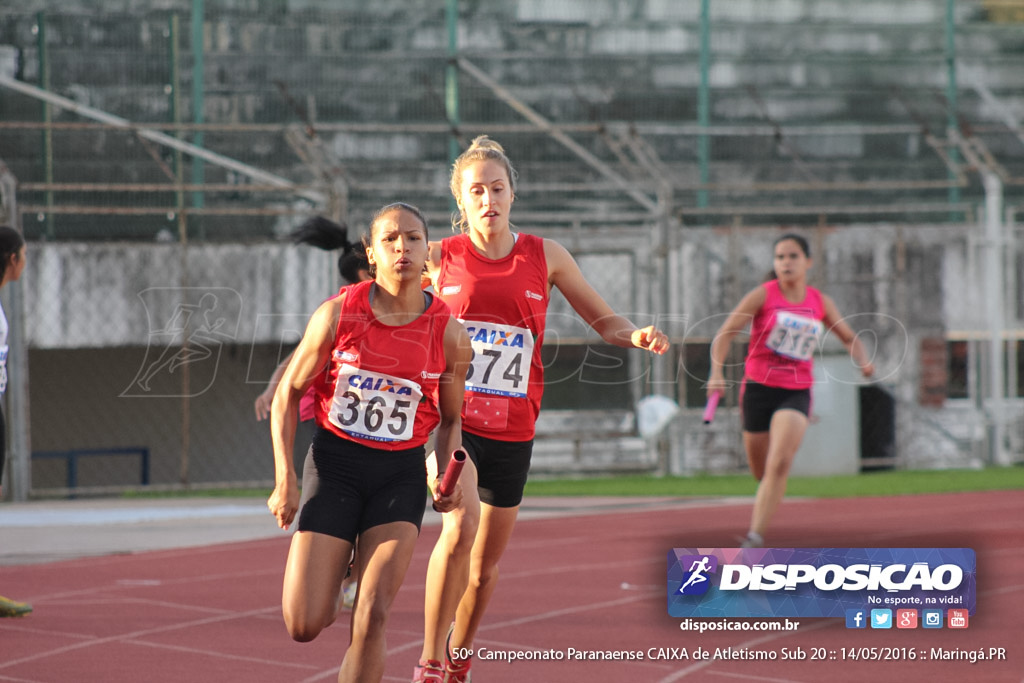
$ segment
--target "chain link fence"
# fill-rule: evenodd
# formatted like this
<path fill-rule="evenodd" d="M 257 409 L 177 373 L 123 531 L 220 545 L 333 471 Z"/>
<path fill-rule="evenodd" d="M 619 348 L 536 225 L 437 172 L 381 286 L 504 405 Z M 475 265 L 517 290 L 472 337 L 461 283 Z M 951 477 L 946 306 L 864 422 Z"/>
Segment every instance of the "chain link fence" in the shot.
<path fill-rule="evenodd" d="M 87 246 L 62 243 L 37 247 L 30 256 L 26 288 L 27 309 L 47 313 L 30 317 L 32 384 L 32 448 L 44 452 L 136 448 L 149 453 L 150 485 L 265 482 L 271 475 L 267 423 L 257 424 L 252 403 L 302 332 L 308 314 L 332 291 L 337 276 L 330 255 L 274 245 L 257 248 L 228 245 L 188 248 L 173 245 Z M 139 463 L 99 452 L 79 460 L 77 486 L 140 485 Z M 33 468 L 33 488 L 50 488 L 65 483 L 67 461 L 49 459 Z M 260 281 L 287 278 L 293 290 L 282 301 L 288 313 L 260 305 Z"/>

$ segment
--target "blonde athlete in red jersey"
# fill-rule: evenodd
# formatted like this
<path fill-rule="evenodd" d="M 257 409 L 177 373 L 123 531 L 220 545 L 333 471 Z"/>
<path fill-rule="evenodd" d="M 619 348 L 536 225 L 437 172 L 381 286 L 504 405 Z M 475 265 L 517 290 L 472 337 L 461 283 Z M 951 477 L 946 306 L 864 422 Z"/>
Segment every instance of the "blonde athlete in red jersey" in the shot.
<path fill-rule="evenodd" d="M 482 135 L 455 161 L 451 177 L 451 192 L 457 201 L 464 233 L 431 245 L 428 272 L 436 293 L 452 307 L 453 315 L 464 323 L 474 345 L 474 362 L 467 376 L 467 391 L 463 414 L 463 445 L 472 459 L 462 472 L 463 502 L 457 509 L 444 515 L 442 532 L 429 562 L 426 586 L 424 647 L 413 675 L 417 681 L 468 681 L 470 661 L 451 657 L 452 652 L 470 649 L 498 580 L 498 564 L 513 531 L 531 458 L 534 430 L 543 390 L 543 368 L 539 357 L 550 288 L 557 287 L 577 313 L 610 344 L 645 349 L 662 355 L 669 347 L 666 335 L 652 326 L 641 329 L 615 313 L 583 276 L 571 254 L 557 242 L 513 231 L 509 216 L 515 197 L 516 174 L 500 145 Z"/>

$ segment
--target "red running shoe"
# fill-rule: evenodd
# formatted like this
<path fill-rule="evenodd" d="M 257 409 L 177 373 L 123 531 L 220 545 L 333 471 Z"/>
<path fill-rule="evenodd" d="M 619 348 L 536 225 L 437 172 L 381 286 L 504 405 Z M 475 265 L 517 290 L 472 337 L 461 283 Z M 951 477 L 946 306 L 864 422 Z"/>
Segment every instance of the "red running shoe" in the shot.
<path fill-rule="evenodd" d="M 418 664 L 414 669 L 412 683 L 444 683 L 445 674 L 440 661 L 434 660 L 420 660 Z"/>
<path fill-rule="evenodd" d="M 446 641 L 445 654 L 445 674 L 444 683 L 471 683 L 471 659 L 456 660 L 452 656 L 450 643 L 455 625 L 454 621 L 450 626 Z"/>

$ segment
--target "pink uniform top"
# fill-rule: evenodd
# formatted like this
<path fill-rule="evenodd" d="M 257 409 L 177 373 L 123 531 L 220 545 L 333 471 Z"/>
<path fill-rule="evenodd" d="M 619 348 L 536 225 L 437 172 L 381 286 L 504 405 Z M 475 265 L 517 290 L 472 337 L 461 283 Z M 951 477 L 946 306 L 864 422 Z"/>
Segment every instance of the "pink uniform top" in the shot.
<path fill-rule="evenodd" d="M 426 311 L 411 323 L 399 326 L 385 325 L 376 318 L 370 306 L 369 296 L 373 282 L 367 281 L 341 288 L 338 296 L 344 297 L 328 369 L 315 380 L 315 418 L 319 426 L 343 438 L 362 443 L 381 450 L 401 450 L 424 444 L 439 421 L 438 404 L 438 384 L 446 366 L 444 350 L 444 333 L 451 316 L 449 307 L 437 297 L 432 297 Z"/>
<path fill-rule="evenodd" d="M 315 418 L 315 412 L 316 396 L 315 391 L 311 386 L 310 389 L 304 394 L 300 400 L 299 411 L 299 419 L 304 422 Z"/>
<path fill-rule="evenodd" d="M 543 392 L 543 366 L 540 353 L 544 335 L 549 297 L 548 273 L 542 238 L 520 232 L 511 253 L 504 258 L 493 260 L 481 255 L 474 247 L 468 234 L 442 239 L 440 268 L 436 284 L 437 293 L 451 308 L 454 316 L 466 326 L 474 352 L 472 366 L 467 376 L 463 415 L 463 430 L 474 434 L 501 441 L 526 441 L 533 438 Z"/>
<path fill-rule="evenodd" d="M 825 316 L 823 297 L 818 289 L 807 286 L 804 301 L 793 303 L 788 301 L 782 293 L 777 280 L 771 280 L 763 285 L 766 292 L 765 302 L 754 316 L 745 366 L 745 377 L 751 381 L 768 386 L 791 389 L 805 389 L 813 385 L 813 360 L 824 330 L 823 320 Z"/>

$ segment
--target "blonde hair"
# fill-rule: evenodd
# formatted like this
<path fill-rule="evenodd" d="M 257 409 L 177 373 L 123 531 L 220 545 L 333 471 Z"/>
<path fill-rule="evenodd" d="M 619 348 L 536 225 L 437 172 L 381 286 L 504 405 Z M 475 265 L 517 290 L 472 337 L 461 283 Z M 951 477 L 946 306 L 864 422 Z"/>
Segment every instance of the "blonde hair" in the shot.
<path fill-rule="evenodd" d="M 469 148 L 464 151 L 455 161 L 452 166 L 450 178 L 450 190 L 457 203 L 461 197 L 463 171 L 472 163 L 480 161 L 496 161 L 504 167 L 508 176 L 513 197 L 516 193 L 518 175 L 505 153 L 504 148 L 497 142 L 491 139 L 486 135 L 480 135 L 473 140 Z M 453 229 L 457 229 L 462 232 L 466 232 L 468 225 L 465 215 L 460 205 L 458 214 L 453 214 L 452 219 Z"/>

